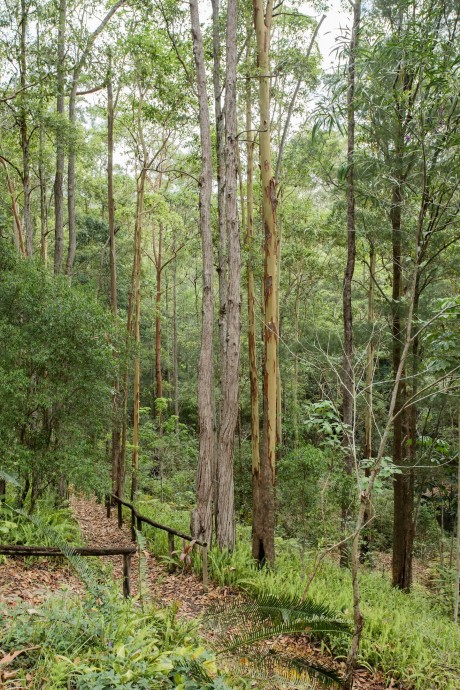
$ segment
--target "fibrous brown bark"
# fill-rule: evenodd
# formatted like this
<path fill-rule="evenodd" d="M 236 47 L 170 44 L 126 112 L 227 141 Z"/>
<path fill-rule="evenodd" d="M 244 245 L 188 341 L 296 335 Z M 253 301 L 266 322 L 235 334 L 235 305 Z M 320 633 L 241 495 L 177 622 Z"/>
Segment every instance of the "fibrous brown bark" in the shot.
<path fill-rule="evenodd" d="M 227 339 L 225 357 L 225 377 L 222 382 L 221 414 L 218 445 L 216 526 L 218 543 L 221 548 L 233 549 L 235 540 L 234 507 L 233 451 L 238 412 L 241 313 L 240 285 L 241 273 L 241 255 L 237 200 L 237 120 L 236 97 L 237 49 L 237 0 L 229 0 L 227 7 L 226 74 L 225 97 L 225 133 L 226 137 L 225 154 L 226 167 L 225 184 L 225 203 L 226 227 L 228 247 L 227 328 Z"/>
<path fill-rule="evenodd" d="M 253 527 L 252 550 L 253 556 L 261 565 L 267 561 L 273 565 L 275 558 L 274 538 L 275 518 L 275 466 L 276 444 L 277 370 L 277 340 L 278 336 L 277 315 L 277 279 L 276 182 L 272 174 L 270 126 L 270 36 L 272 21 L 273 5 L 272 0 L 268 0 L 265 8 L 263 0 L 253 0 L 254 22 L 257 44 L 257 57 L 259 77 L 259 109 L 260 113 L 259 148 L 262 194 L 262 216 L 265 239 L 264 248 L 264 281 L 263 285 L 264 311 L 263 418 L 263 443 L 259 467 L 254 468 L 253 481 L 256 485 L 256 502 L 253 508 Z"/>
<path fill-rule="evenodd" d="M 54 230 L 55 235 L 54 258 L 54 275 L 60 274 L 64 253 L 64 205 L 63 188 L 65 153 L 63 133 L 58 130 L 56 140 L 56 167 L 54 185 L 54 205 L 55 221 Z M 56 78 L 57 93 L 56 110 L 59 122 L 63 120 L 64 113 L 65 69 L 65 42 L 67 7 L 67 0 L 59 0 L 58 32 Z"/>
<path fill-rule="evenodd" d="M 213 398 L 213 325 L 214 307 L 213 284 L 213 254 L 211 212 L 212 172 L 211 140 L 203 42 L 200 24 L 197 0 L 190 0 L 191 25 L 197 84 L 201 149 L 200 200 L 200 230 L 201 234 L 203 267 L 202 278 L 202 318 L 201 345 L 198 378 L 199 449 L 199 460 L 196 487 L 196 506 L 191 515 L 191 532 L 194 537 L 209 543 L 212 535 L 212 469 L 214 465 L 214 421 Z"/>
<path fill-rule="evenodd" d="M 30 181 L 30 161 L 29 138 L 27 119 L 27 113 L 25 105 L 27 97 L 25 91 L 27 84 L 27 47 L 28 7 L 25 0 L 21 0 L 20 41 L 20 84 L 23 91 L 20 97 L 19 123 L 23 168 L 22 175 L 23 197 L 23 226 L 25 237 L 25 248 L 27 256 L 31 256 L 33 252 L 33 230 L 30 201 L 31 194 Z"/>

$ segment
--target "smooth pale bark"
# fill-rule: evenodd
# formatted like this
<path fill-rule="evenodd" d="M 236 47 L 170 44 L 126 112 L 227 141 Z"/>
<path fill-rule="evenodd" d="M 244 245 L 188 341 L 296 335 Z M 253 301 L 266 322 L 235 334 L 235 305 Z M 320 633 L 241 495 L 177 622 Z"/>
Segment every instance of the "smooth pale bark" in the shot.
<path fill-rule="evenodd" d="M 156 237 L 155 226 L 152 226 L 152 245 L 154 256 L 156 279 L 155 306 L 155 399 L 163 398 L 163 387 L 161 351 L 162 346 L 161 342 L 162 338 L 161 310 L 163 259 L 163 227 L 160 222 L 158 234 L 158 243 Z M 156 411 L 159 428 L 159 434 L 162 435 L 162 413 L 161 408 Z"/>
<path fill-rule="evenodd" d="M 235 434 L 238 417 L 239 372 L 240 356 L 241 312 L 240 284 L 241 278 L 241 253 L 237 198 L 237 176 L 238 172 L 237 153 L 237 116 L 236 93 L 237 63 L 237 21 L 238 5 L 237 0 L 229 0 L 227 6 L 226 71 L 225 96 L 225 159 L 226 163 L 225 186 L 225 211 L 228 253 L 227 322 L 227 343 L 225 355 L 225 377 L 222 382 L 221 411 L 218 446 L 216 535 L 218 544 L 222 548 L 232 549 L 235 542 L 233 455 Z"/>
<path fill-rule="evenodd" d="M 199 453 L 196 487 L 196 506 L 191 515 L 191 532 L 194 537 L 209 543 L 212 535 L 212 474 L 215 450 L 214 436 L 213 377 L 213 333 L 214 311 L 213 280 L 213 249 L 211 215 L 212 168 L 211 140 L 204 52 L 197 0 L 190 0 L 191 26 L 196 73 L 199 113 L 201 152 L 201 168 L 199 197 L 203 268 L 202 273 L 202 316 L 201 345 L 198 376 Z"/>
<path fill-rule="evenodd" d="M 56 140 L 56 166 L 54 184 L 54 212 L 55 216 L 54 227 L 54 275 L 60 274 L 64 253 L 64 202 L 63 189 L 65 154 L 64 137 L 62 132 L 58 129 Z M 58 36 L 57 49 L 56 80 L 57 93 L 56 110 L 59 124 L 61 124 L 64 116 L 65 70 L 65 41 L 67 10 L 67 0 L 59 0 Z"/>
<path fill-rule="evenodd" d="M 69 278 L 71 277 L 76 253 L 76 224 L 75 201 L 76 179 L 75 173 L 76 161 L 76 146 L 72 134 L 69 143 L 68 170 L 68 227 L 69 241 L 66 268 L 66 273 Z M 76 105 L 78 85 L 81 73 L 92 50 L 97 37 L 100 35 L 111 18 L 115 13 L 125 2 L 125 0 L 119 0 L 110 9 L 97 27 L 87 40 L 86 46 L 73 69 L 71 89 L 69 97 L 68 113 L 71 130 L 75 128 L 76 118 Z"/>
<path fill-rule="evenodd" d="M 347 181 L 347 260 L 344 274 L 343 287 L 343 328 L 344 352 L 342 372 L 342 418 L 344 426 L 343 441 L 345 452 L 345 470 L 348 475 L 352 475 L 353 467 L 353 458 L 352 443 L 354 419 L 354 394 L 355 388 L 353 358 L 353 328 L 352 283 L 355 268 L 356 248 L 356 227 L 355 210 L 356 200 L 354 171 L 355 162 L 355 65 L 359 36 L 359 29 L 361 10 L 361 0 L 356 0 L 354 4 L 352 34 L 350 43 L 348 65 L 347 116 L 347 162 L 348 166 Z M 345 534 L 348 518 L 348 512 L 349 498 L 345 490 L 341 507 L 342 518 L 342 533 Z M 340 564 L 344 566 L 348 565 L 348 555 L 347 544 L 342 544 L 340 551 Z"/>
<path fill-rule="evenodd" d="M 272 0 L 268 0 L 266 8 L 262 0 L 254 0 L 254 22 L 257 45 L 257 58 L 259 77 L 259 109 L 260 115 L 259 138 L 259 152 L 262 194 L 262 219 L 265 239 L 264 246 L 264 281 L 263 285 L 264 315 L 263 412 L 263 441 L 259 468 L 255 468 L 253 479 L 257 486 L 256 495 L 257 501 L 253 508 L 253 521 L 252 550 L 253 556 L 261 565 L 267 561 L 273 566 L 275 558 L 274 538 L 275 518 L 275 479 L 277 388 L 277 341 L 278 337 L 277 314 L 277 279 L 276 182 L 272 173 L 271 158 L 270 113 L 270 62 L 269 58 L 273 5 Z"/>
<path fill-rule="evenodd" d="M 299 357 L 297 351 L 299 340 L 300 331 L 299 326 L 299 311 L 300 289 L 300 279 L 296 293 L 294 309 L 294 322 L 296 350 L 294 356 L 294 373 L 292 391 L 293 403 L 292 418 L 294 437 L 294 447 L 296 450 L 299 446 L 299 431 L 298 408 L 298 391 L 299 369 Z"/>
<path fill-rule="evenodd" d="M 246 86 L 246 147 L 247 159 L 246 182 L 246 217 L 245 242 L 247 253 L 247 294 L 248 316 L 248 349 L 249 365 L 251 412 L 251 446 L 253 489 L 253 503 L 257 504 L 257 488 L 258 484 L 253 478 L 258 476 L 260 467 L 260 437 L 259 404 L 258 373 L 256 343 L 255 302 L 255 287 L 253 263 L 254 259 L 254 224 L 253 219 L 254 207 L 254 135 L 252 131 L 252 97 L 251 80 L 248 78 Z M 247 60 L 249 65 L 250 48 L 248 40 Z"/>

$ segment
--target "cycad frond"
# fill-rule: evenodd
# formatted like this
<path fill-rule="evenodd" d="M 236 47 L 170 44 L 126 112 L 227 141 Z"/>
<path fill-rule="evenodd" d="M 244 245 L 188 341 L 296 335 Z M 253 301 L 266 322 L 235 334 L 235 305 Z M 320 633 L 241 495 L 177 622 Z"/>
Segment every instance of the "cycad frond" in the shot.
<path fill-rule="evenodd" d="M 217 607 L 206 615 L 205 621 L 215 632 L 215 647 L 218 654 L 227 654 L 246 648 L 271 638 L 309 632 L 318 638 L 327 635 L 350 633 L 350 626 L 329 607 L 310 599 L 303 599 L 287 595 L 257 594 L 254 599 L 235 604 L 234 602 Z M 318 664 L 307 656 L 294 658 L 277 652 L 262 656 L 258 655 L 255 665 L 271 673 L 277 668 L 276 673 L 290 680 L 300 681 L 307 680 L 311 683 L 313 678 L 320 682 L 322 687 L 334 684 L 340 684 L 340 678 L 331 666 Z"/>
<path fill-rule="evenodd" d="M 308 656 L 298 657 L 291 657 L 287 655 L 276 652 L 254 658 L 251 662 L 258 673 L 263 677 L 269 678 L 278 677 L 298 688 L 300 684 L 308 686 L 309 690 L 319 690 L 325 688 L 330 688 L 340 686 L 342 681 L 338 673 L 332 666 L 324 664 L 320 664 L 313 658 Z"/>

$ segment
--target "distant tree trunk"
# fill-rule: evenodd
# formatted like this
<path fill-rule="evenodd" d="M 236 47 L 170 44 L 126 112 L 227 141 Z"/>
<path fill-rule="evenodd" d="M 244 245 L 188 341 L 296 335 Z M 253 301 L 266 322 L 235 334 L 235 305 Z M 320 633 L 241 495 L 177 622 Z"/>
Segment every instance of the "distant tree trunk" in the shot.
<path fill-rule="evenodd" d="M 374 298 L 375 290 L 375 271 L 376 255 L 373 242 L 371 240 L 369 255 L 369 273 L 368 306 L 367 321 L 370 332 L 367 348 L 366 377 L 365 404 L 365 458 L 370 461 L 372 457 L 373 451 L 372 433 L 373 429 L 373 387 L 374 371 L 375 349 L 375 340 L 373 332 L 373 328 L 375 319 Z M 370 540 L 368 531 L 364 530 L 361 546 L 360 557 L 361 562 L 364 562 L 369 552 Z M 370 507 L 368 504 L 364 517 L 364 525 L 370 520 Z M 370 474 L 370 470 L 366 467 L 365 474 L 367 478 Z"/>
<path fill-rule="evenodd" d="M 156 246 L 155 231 L 152 227 L 152 241 L 155 258 L 156 278 L 155 315 L 155 387 L 156 399 L 163 398 L 162 364 L 161 359 L 161 340 L 162 336 L 161 321 L 161 307 L 162 285 L 162 269 L 163 271 L 162 257 L 163 227 L 160 223 L 158 237 L 158 247 Z M 159 430 L 160 436 L 162 432 L 162 413 L 160 408 L 156 413 L 158 418 Z"/>
<path fill-rule="evenodd" d="M 23 168 L 22 177 L 24 205 L 23 212 L 26 256 L 31 256 L 33 252 L 33 229 L 30 202 L 31 193 L 30 184 L 30 160 L 29 137 L 27 122 L 27 114 L 25 104 L 27 97 L 25 90 L 27 86 L 27 48 L 28 8 L 25 0 L 21 0 L 20 52 L 20 84 L 23 91 L 20 97 L 20 106 L 19 125 L 21 144 Z"/>
<path fill-rule="evenodd" d="M 43 125 L 40 125 L 39 138 L 39 160 L 38 164 L 40 192 L 40 249 L 41 259 L 46 268 L 47 265 L 48 257 L 48 219 L 46 175 L 44 161 L 44 129 Z"/>
<path fill-rule="evenodd" d="M 54 185 L 55 236 L 54 259 L 54 275 L 60 274 L 64 253 L 64 208 L 63 185 L 65 156 L 64 135 L 58 126 L 56 138 L 56 167 Z M 56 82 L 57 90 L 57 100 L 56 110 L 59 124 L 62 124 L 64 113 L 65 71 L 65 40 L 67 12 L 67 0 L 59 0 L 58 38 L 57 49 Z"/>
<path fill-rule="evenodd" d="M 221 415 L 219 434 L 217 476 L 217 540 L 220 547 L 230 549 L 234 548 L 235 538 L 233 457 L 235 433 L 238 417 L 239 372 L 240 354 L 241 310 L 240 285 L 241 279 L 241 254 L 237 199 L 237 117 L 236 94 L 237 60 L 237 21 L 238 5 L 237 0 L 229 0 L 227 6 L 226 76 L 225 97 L 225 126 L 226 144 L 225 149 L 226 173 L 225 177 L 226 223 L 228 246 L 227 333 L 225 376 L 222 382 Z"/>
<path fill-rule="evenodd" d="M 294 443 L 294 447 L 296 450 L 299 446 L 299 433 L 298 410 L 298 391 L 299 369 L 299 358 L 297 352 L 300 334 L 299 325 L 299 317 L 300 281 L 296 293 L 294 309 L 294 324 L 296 348 L 294 358 L 294 372 L 292 392 L 293 398 L 293 421 Z"/>
<path fill-rule="evenodd" d="M 246 230 L 245 241 L 247 253 L 247 291 L 248 313 L 248 343 L 251 413 L 251 446 L 253 489 L 253 503 L 257 505 L 258 482 L 254 479 L 259 476 L 260 468 L 260 433 L 258 376 L 256 342 L 255 303 L 254 270 L 254 237 L 253 204 L 254 152 L 254 135 L 252 131 L 252 93 L 251 82 L 249 78 L 246 83 L 246 141 L 247 163 L 246 188 L 247 203 L 246 212 Z M 250 49 L 250 41 L 248 41 L 247 58 L 249 65 Z"/>
<path fill-rule="evenodd" d="M 176 240 L 174 237 L 174 242 L 173 249 L 174 253 L 173 272 L 173 345 L 172 349 L 173 369 L 173 386 L 174 408 L 174 412 L 176 419 L 176 433 L 179 428 L 179 375 L 178 371 L 179 367 L 178 356 L 178 344 L 177 321 L 177 267 L 176 244 Z"/>
<path fill-rule="evenodd" d="M 71 136 L 69 144 L 68 171 L 68 219 L 69 241 L 66 269 L 66 275 L 71 279 L 76 253 L 76 222 L 75 199 L 76 177 L 75 178 L 76 154 L 75 132 L 71 132 Z M 92 50 L 96 39 L 103 30 L 117 9 L 123 5 L 126 0 L 118 0 L 109 10 L 94 32 L 88 38 L 87 43 L 80 57 L 73 68 L 72 81 L 68 110 L 69 116 L 69 121 L 71 129 L 75 129 L 76 119 L 76 104 L 78 84 L 80 79 L 81 73 Z"/>
<path fill-rule="evenodd" d="M 203 41 L 200 26 L 198 0 L 190 0 L 191 27 L 197 79 L 201 149 L 200 206 L 200 229 L 202 241 L 202 254 L 203 264 L 202 281 L 203 287 L 201 345 L 198 378 L 199 452 L 199 461 L 196 486 L 196 506 L 191 515 L 191 532 L 194 537 L 210 542 L 212 534 L 212 473 L 214 465 L 214 418 L 213 395 L 213 332 L 214 310 L 213 283 L 213 249 L 211 215 L 212 169 L 211 139 Z"/>
<path fill-rule="evenodd" d="M 454 601 L 454 622 L 458 625 L 460 581 L 460 407 L 459 405 L 458 418 L 458 453 L 459 457 L 458 459 L 457 482 L 457 514 L 456 537 L 456 567 L 455 578 Z"/>
<path fill-rule="evenodd" d="M 107 176 L 108 196 L 107 200 L 108 212 L 110 259 L 110 298 L 112 313 L 115 320 L 117 316 L 117 274 L 115 228 L 115 204 L 113 186 L 114 123 L 114 105 L 110 56 L 110 62 L 107 83 L 107 146 L 108 150 L 107 163 Z M 114 390 L 112 398 L 112 437 L 111 450 L 112 472 L 112 491 L 121 498 L 123 494 L 123 486 L 124 470 L 121 466 L 121 434 L 119 408 L 120 404 L 120 382 L 117 374 L 114 383 Z"/>
<path fill-rule="evenodd" d="M 145 147 L 142 164 L 143 166 L 137 180 L 137 199 L 134 243 L 133 284 L 133 329 L 135 345 L 133 392 L 133 440 L 132 467 L 131 500 L 135 500 L 138 488 L 139 456 L 140 399 L 140 318 L 141 296 L 140 291 L 142 231 L 144 200 L 144 195 L 146 175 L 146 162 Z M 141 118 L 142 98 L 140 98 L 139 107 L 139 130 L 142 140 L 141 127 L 142 129 Z"/>
<path fill-rule="evenodd" d="M 345 450 L 345 470 L 348 475 L 352 474 L 353 467 L 352 438 L 354 418 L 354 395 L 353 332 L 352 284 L 354 274 L 356 251 L 356 230 L 355 208 L 356 200 L 354 171 L 355 163 L 355 71 L 356 54 L 359 38 L 359 29 L 361 10 L 361 0 L 356 0 L 354 4 L 352 36 L 350 44 L 348 64 L 347 115 L 347 162 L 348 166 L 347 181 L 347 260 L 344 274 L 343 287 L 343 312 L 344 346 L 343 371 L 342 375 L 343 395 L 342 417 L 345 428 L 343 436 L 343 443 Z M 344 495 L 342 499 L 342 530 L 345 534 L 348 515 L 348 492 L 344 490 Z M 348 544 L 342 544 L 340 551 L 340 563 L 343 567 L 348 565 Z"/>
<path fill-rule="evenodd" d="M 254 482 L 257 486 L 256 495 L 257 501 L 253 508 L 253 537 L 252 550 L 253 556 L 262 566 L 266 560 L 273 566 L 275 558 L 274 538 L 275 518 L 275 467 L 276 445 L 277 365 L 277 280 L 276 185 L 271 165 L 270 116 L 270 62 L 269 58 L 273 5 L 272 0 L 268 0 L 265 8 L 263 0 L 254 0 L 254 21 L 257 43 L 257 57 L 259 77 L 259 109 L 260 113 L 259 146 L 262 195 L 262 218 L 265 237 L 264 256 L 264 332 L 263 397 L 263 444 L 259 469 L 255 468 Z"/>
<path fill-rule="evenodd" d="M 7 162 L 0 154 L 0 162 L 4 167 L 8 190 L 10 196 L 13 219 L 13 232 L 15 245 L 20 252 L 22 256 L 25 256 L 25 248 L 23 239 L 21 219 L 20 220 L 19 211 L 17 205 L 16 196 L 14 186 L 9 174 Z"/>

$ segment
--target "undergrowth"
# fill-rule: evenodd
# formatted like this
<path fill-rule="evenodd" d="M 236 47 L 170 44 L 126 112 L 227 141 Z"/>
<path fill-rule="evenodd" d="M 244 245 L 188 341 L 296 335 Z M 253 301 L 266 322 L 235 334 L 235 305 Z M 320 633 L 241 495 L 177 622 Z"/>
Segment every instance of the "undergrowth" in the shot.
<path fill-rule="evenodd" d="M 21 680 L 23 687 L 45 690 L 110 690 L 166 689 L 187 690 L 228 690 L 229 686 L 223 677 L 218 674 L 214 656 L 200 645 L 191 625 L 177 620 L 174 607 L 158 610 L 152 607 L 141 610 L 136 602 L 124 600 L 113 594 L 105 599 L 86 597 L 82 600 L 66 597 L 51 597 L 39 610 L 23 607 L 6 611 L 0 609 L 0 635 L 3 651 L 12 654 L 16 651 L 23 650 L 9 666 L 14 666 L 13 674 L 16 680 Z"/>
<path fill-rule="evenodd" d="M 423 587 L 417 586 L 410 595 L 393 588 L 387 576 L 364 568 L 360 577 L 365 625 L 362 639 L 359 663 L 368 668 L 382 670 L 387 680 L 401 681 L 414 690 L 457 690 L 460 686 L 460 631 L 447 617 L 444 610 Z M 209 557 L 210 577 L 220 585 L 242 588 L 250 593 L 299 596 L 304 590 L 309 576 L 314 566 L 314 553 L 304 554 L 295 540 L 277 539 L 277 558 L 275 570 L 257 569 L 250 553 L 250 532 L 248 527 L 238 526 L 237 547 L 232 554 L 212 550 Z M 308 595 L 314 599 L 340 611 L 351 621 L 352 617 L 352 593 L 350 573 L 329 559 L 324 559 L 309 588 Z M 189 512 L 154 500 L 145 499 L 138 502 L 139 511 L 161 523 L 189 532 Z M 167 534 L 142 525 L 151 549 L 157 556 L 168 558 Z M 336 657 L 345 657 L 347 640 L 335 637 L 323 642 Z M 196 553 L 191 562 L 197 573 L 201 572 L 200 556 Z"/>

